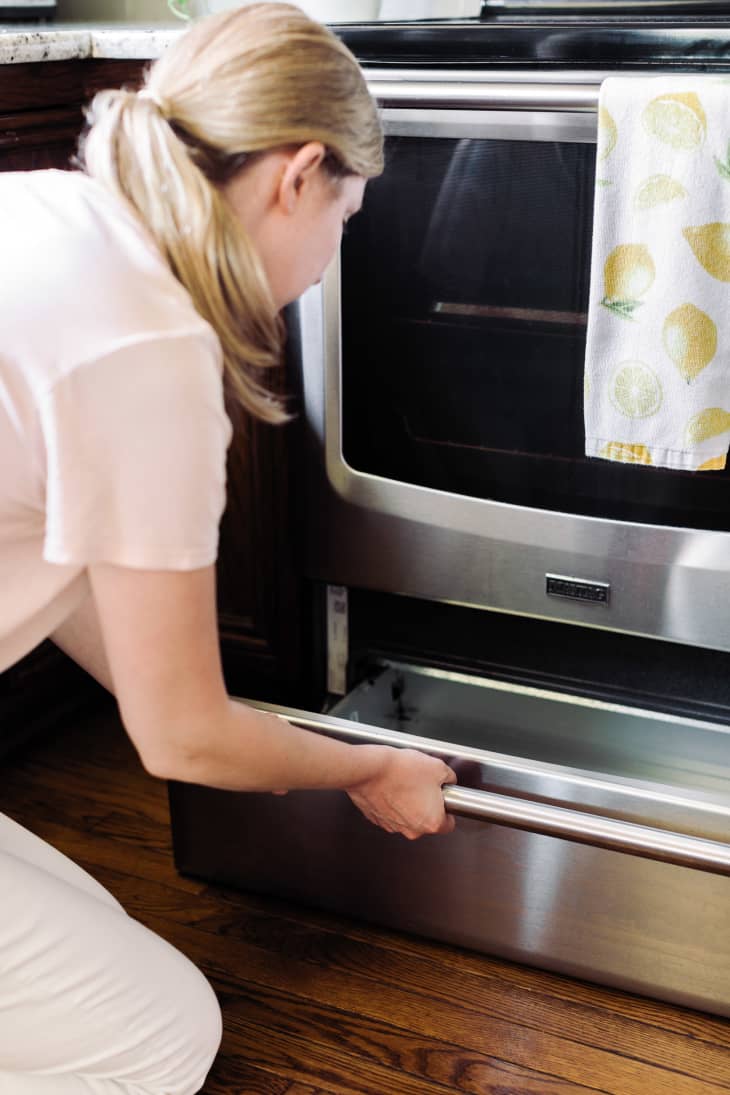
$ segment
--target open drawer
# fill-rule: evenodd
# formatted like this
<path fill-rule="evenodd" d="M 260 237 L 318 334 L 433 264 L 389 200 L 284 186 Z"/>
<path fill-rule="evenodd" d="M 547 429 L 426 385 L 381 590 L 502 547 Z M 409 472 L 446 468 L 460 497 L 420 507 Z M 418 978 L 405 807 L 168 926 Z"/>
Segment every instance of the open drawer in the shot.
<path fill-rule="evenodd" d="M 458 816 L 455 833 L 411 842 L 375 829 L 340 792 L 291 792 L 286 796 L 239 794 L 174 783 L 170 792 L 176 864 L 182 872 L 297 901 L 494 954 L 730 1016 L 730 730 L 725 726 L 438 670 L 385 662 L 326 715 L 256 705 L 302 726 L 346 740 L 416 747 L 443 757 L 458 771 L 459 786 L 445 788 L 446 807 Z"/>

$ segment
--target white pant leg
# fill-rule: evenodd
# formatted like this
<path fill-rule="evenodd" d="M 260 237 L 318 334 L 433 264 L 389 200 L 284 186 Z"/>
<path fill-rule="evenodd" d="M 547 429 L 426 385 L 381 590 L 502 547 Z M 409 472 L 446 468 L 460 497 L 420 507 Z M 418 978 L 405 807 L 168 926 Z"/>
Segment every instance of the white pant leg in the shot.
<path fill-rule="evenodd" d="M 78 866 L 4 816 L 0 814 L 0 1095 L 193 1095 L 200 1090 L 219 1045 L 221 1030 L 220 1010 L 212 990 L 198 969 L 175 949 L 127 915 L 115 899 Z"/>
<path fill-rule="evenodd" d="M 6 815 L 0 814 L 0 852 L 5 852 L 36 866 L 50 874 L 72 884 L 121 911 L 122 906 L 112 894 L 86 871 L 57 849 L 23 827 Z"/>

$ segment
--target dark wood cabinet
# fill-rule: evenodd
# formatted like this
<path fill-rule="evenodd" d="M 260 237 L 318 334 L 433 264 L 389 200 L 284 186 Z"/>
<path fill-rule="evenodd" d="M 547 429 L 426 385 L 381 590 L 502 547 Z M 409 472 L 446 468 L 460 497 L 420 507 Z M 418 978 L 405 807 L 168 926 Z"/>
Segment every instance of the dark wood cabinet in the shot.
<path fill-rule="evenodd" d="M 308 701 L 304 651 L 308 620 L 306 590 L 297 570 L 296 499 L 292 497 L 290 469 L 293 463 L 296 433 L 295 426 L 272 427 L 234 414 L 234 440 L 229 451 L 227 508 L 223 518 L 217 571 L 219 623 L 224 668 L 229 689 L 233 694 L 297 705 Z M 280 388 L 286 385 L 286 377 L 280 377 Z"/>
<path fill-rule="evenodd" d="M 298 703 L 303 691 L 303 586 L 297 577 L 288 471 L 293 433 L 288 427 L 272 428 L 237 416 L 228 469 L 228 506 L 222 523 L 218 570 L 221 647 L 228 686 L 231 693 L 289 703 Z M 114 86 L 135 86 L 142 78 L 147 61 L 87 60 L 0 65 L 0 171 L 70 167 L 84 121 L 84 108 L 98 89 Z M 75 696 L 80 705 L 88 700 L 82 675 L 48 642 L 0 678 L 0 746 L 37 727 L 73 712 Z M 59 701 L 39 701 L 44 694 Z M 278 383 L 286 387 L 284 373 Z"/>

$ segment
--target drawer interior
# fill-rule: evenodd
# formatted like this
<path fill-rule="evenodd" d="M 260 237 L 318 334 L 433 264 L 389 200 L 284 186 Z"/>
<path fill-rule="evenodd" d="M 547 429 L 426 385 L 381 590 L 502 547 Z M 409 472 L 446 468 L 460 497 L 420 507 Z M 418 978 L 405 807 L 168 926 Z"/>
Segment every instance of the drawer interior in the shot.
<path fill-rule="evenodd" d="M 333 716 L 437 741 L 597 774 L 601 776 L 669 785 L 726 803 L 730 802 L 730 730 L 723 725 L 617 705 L 586 698 L 414 665 L 385 661 L 376 663 L 368 677 L 328 711 Z"/>

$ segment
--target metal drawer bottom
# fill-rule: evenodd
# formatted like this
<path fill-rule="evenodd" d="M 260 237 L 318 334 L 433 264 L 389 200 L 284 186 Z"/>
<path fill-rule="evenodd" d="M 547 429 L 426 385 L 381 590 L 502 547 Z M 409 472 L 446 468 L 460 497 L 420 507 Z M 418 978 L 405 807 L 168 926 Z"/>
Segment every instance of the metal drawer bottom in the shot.
<path fill-rule="evenodd" d="M 282 798 L 264 794 L 235 794 L 179 784 L 170 788 L 176 862 L 180 871 L 328 909 L 388 926 L 723 1015 L 730 1015 L 730 730 L 721 726 L 465 676 L 387 663 L 326 716 L 267 707 L 296 723 L 351 741 L 376 741 L 425 749 L 443 757 L 457 770 L 460 786 L 444 791 L 448 808 L 458 815 L 455 833 L 411 842 L 384 833 L 366 822 L 343 793 L 294 791 Z"/>

